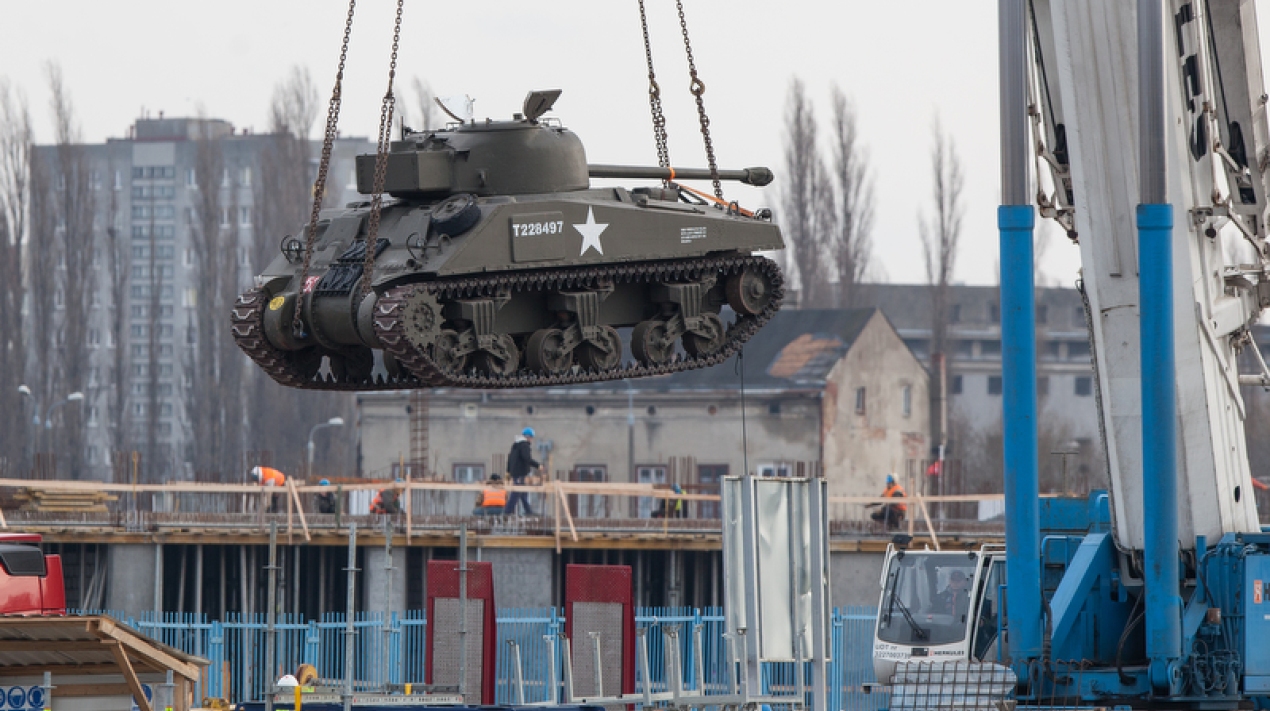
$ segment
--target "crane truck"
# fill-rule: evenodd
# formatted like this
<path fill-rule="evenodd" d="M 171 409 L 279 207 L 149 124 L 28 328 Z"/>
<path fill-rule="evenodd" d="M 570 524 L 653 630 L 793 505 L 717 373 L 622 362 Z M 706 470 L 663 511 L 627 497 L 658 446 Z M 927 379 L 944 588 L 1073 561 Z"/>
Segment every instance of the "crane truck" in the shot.
<path fill-rule="evenodd" d="M 1270 536 L 1259 524 L 1246 445 L 1244 385 L 1270 386 L 1270 374 L 1250 331 L 1270 302 L 1270 252 L 1266 227 L 1270 140 L 1254 0 L 1000 0 L 1002 176 L 1001 245 L 1006 545 L 959 552 L 890 549 L 884 562 L 873 662 L 879 683 L 903 685 L 914 667 L 925 669 L 926 699 L 958 703 L 939 694 L 941 666 L 964 681 L 978 674 L 1008 680 L 1009 694 L 1020 705 L 1054 704 L 1208 709 L 1270 707 L 1270 616 Z M 1038 499 L 1032 239 L 1036 214 L 1057 221 L 1081 251 L 1080 291 L 1085 299 L 1109 489 L 1079 502 Z M 892 707 L 915 706 L 910 695 L 892 694 Z M 1241 359 L 1257 372 L 1240 374 Z"/>

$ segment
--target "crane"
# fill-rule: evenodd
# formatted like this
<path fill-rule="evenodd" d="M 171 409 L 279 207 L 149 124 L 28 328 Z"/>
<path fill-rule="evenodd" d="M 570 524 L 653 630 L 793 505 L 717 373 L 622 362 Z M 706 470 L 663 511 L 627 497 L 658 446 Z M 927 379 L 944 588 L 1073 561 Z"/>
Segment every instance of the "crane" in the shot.
<path fill-rule="evenodd" d="M 1270 385 L 1270 373 L 1249 332 L 1270 300 L 1270 252 L 1266 240 L 1267 165 L 1270 141 L 1253 0 L 1001 0 L 1002 203 L 1000 207 L 1007 544 L 961 553 L 889 550 L 884 567 L 873 658 L 880 682 L 899 682 L 906 665 L 955 662 L 991 676 L 1006 668 L 1017 703 L 1118 704 L 1221 708 L 1270 704 L 1270 653 L 1257 644 L 1270 630 L 1270 534 L 1262 533 L 1252 492 L 1240 385 Z M 1110 490 L 1076 503 L 1038 498 L 1032 237 L 1037 212 L 1078 242 Z M 1240 375 L 1238 358 L 1251 352 L 1260 372 Z"/>

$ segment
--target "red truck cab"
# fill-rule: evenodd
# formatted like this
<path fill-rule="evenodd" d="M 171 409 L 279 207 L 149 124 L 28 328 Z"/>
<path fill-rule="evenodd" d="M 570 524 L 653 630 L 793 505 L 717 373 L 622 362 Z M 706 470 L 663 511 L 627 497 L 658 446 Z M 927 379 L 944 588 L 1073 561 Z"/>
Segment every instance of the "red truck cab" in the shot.
<path fill-rule="evenodd" d="M 59 555 L 43 555 L 40 548 L 41 536 L 37 534 L 0 533 L 0 615 L 66 615 L 66 603 L 62 565 Z"/>

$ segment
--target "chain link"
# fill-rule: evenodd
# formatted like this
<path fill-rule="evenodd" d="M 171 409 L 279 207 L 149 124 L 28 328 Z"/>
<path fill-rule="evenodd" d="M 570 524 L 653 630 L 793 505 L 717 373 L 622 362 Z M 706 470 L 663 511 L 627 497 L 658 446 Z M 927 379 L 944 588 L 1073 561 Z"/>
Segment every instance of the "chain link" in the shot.
<path fill-rule="evenodd" d="M 663 113 L 659 86 L 656 80 L 655 75 L 644 0 L 639 0 L 639 7 L 644 46 L 648 70 L 649 86 L 649 101 L 658 158 L 660 167 L 666 168 L 670 167 L 665 119 Z M 663 179 L 663 183 L 669 182 Z"/>
<path fill-rule="evenodd" d="M 391 127 L 395 106 L 395 98 L 393 90 L 399 45 L 399 40 L 404 0 L 398 0 L 397 4 L 387 89 L 382 101 L 375 169 L 366 243 L 366 253 L 361 284 L 361 295 L 364 299 L 370 292 L 375 263 L 378 230 L 382 206 L 383 190 L 391 140 Z"/>
<path fill-rule="evenodd" d="M 295 302 L 292 326 L 293 336 L 302 339 L 307 337 L 301 317 L 301 303 L 304 297 L 316 239 L 317 227 L 321 208 L 324 198 L 333 145 L 336 135 L 341 104 L 342 84 L 355 9 L 356 0 L 350 0 L 347 15 L 335 83 L 329 104 L 322 149 L 317 176 L 313 188 L 314 200 L 307 230 L 299 290 Z"/>
<path fill-rule="evenodd" d="M 690 92 L 694 95 L 699 117 L 702 135 L 715 194 L 720 201 L 724 201 L 720 178 L 709 128 L 710 121 L 705 108 L 703 98 L 706 88 L 705 83 L 698 77 L 688 31 L 682 0 L 676 0 L 679 19 L 685 46 L 690 76 Z"/>

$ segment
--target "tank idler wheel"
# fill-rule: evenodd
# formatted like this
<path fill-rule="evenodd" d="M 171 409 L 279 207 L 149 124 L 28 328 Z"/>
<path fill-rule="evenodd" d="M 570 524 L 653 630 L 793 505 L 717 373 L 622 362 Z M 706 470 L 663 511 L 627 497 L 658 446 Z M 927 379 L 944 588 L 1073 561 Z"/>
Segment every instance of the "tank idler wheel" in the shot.
<path fill-rule="evenodd" d="M 683 347 L 688 354 L 694 357 L 710 356 L 719 351 L 724 345 L 726 341 L 726 333 L 722 320 L 717 314 L 707 313 L 701 314 L 699 332 L 686 332 L 683 337 Z"/>
<path fill-rule="evenodd" d="M 573 353 L 565 347 L 564 333 L 559 328 L 539 329 L 531 335 L 527 343 L 525 356 L 528 369 L 548 375 L 560 375 L 565 373 L 573 366 Z"/>
<path fill-rule="evenodd" d="M 496 337 L 499 352 L 488 351 L 484 350 L 477 352 L 474 357 L 474 364 L 479 371 L 488 375 L 498 377 L 507 377 L 512 375 L 519 369 L 520 361 L 520 352 L 511 336 L 504 334 Z"/>
<path fill-rule="evenodd" d="M 452 373 L 461 373 L 466 371 L 468 363 L 468 354 L 459 352 L 460 342 L 459 334 L 453 330 L 445 329 L 440 331 L 432 346 L 432 359 L 443 372 Z"/>
<path fill-rule="evenodd" d="M 649 320 L 638 323 L 632 331 L 631 342 L 632 353 L 637 360 L 645 364 L 654 366 L 663 365 L 669 362 L 674 352 L 674 340 L 668 337 L 666 322 L 658 320 Z"/>
<path fill-rule="evenodd" d="M 587 342 L 578 347 L 578 361 L 583 368 L 599 371 L 610 370 L 617 367 L 621 361 L 621 339 L 616 329 L 610 326 L 600 326 L 598 338 L 599 344 Z"/>
<path fill-rule="evenodd" d="M 739 273 L 734 274 L 728 278 L 725 289 L 728 303 L 734 311 L 745 316 L 755 316 L 761 313 L 769 304 L 772 298 L 772 291 L 771 286 L 763 275 L 749 268 Z"/>

